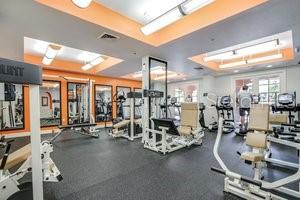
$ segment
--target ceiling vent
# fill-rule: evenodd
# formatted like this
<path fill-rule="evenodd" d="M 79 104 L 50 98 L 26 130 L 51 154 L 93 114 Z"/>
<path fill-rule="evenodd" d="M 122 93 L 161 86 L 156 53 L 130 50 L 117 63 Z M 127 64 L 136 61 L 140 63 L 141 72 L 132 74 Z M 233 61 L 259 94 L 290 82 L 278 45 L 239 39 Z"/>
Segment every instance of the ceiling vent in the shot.
<path fill-rule="evenodd" d="M 98 35 L 97 39 L 105 39 L 116 40 L 121 38 L 115 35 L 104 32 L 99 36 Z"/>
<path fill-rule="evenodd" d="M 196 70 L 203 70 L 204 68 L 200 66 L 196 67 L 193 68 Z"/>

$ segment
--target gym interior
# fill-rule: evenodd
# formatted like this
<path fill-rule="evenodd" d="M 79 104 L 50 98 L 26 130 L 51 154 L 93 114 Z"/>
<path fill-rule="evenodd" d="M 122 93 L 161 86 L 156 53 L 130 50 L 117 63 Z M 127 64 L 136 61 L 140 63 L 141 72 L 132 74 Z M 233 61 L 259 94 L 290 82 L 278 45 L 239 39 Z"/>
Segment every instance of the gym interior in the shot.
<path fill-rule="evenodd" d="M 300 0 L 131 0 L 125 1 L 105 0 L 0 0 L 0 200 L 113 200 L 170 200 L 224 200 L 289 200 L 300 199 L 300 23 Z"/>

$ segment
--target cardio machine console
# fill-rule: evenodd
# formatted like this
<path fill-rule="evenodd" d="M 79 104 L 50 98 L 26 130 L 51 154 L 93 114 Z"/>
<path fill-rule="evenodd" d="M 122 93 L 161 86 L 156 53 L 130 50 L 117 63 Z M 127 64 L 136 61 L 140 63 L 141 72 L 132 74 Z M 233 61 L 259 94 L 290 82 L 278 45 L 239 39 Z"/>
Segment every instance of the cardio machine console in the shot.
<path fill-rule="evenodd" d="M 294 103 L 295 99 L 294 95 L 290 93 L 282 93 L 284 94 L 279 94 L 278 97 L 278 103 L 281 105 L 290 105 Z"/>

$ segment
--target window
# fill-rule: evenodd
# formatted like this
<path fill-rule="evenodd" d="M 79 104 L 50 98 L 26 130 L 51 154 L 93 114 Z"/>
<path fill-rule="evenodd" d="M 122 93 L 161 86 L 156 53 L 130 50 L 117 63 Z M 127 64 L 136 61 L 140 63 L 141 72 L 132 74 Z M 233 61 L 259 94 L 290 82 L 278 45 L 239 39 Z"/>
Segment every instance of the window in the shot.
<path fill-rule="evenodd" d="M 51 126 L 56 126 L 61 124 L 61 105 L 60 86 L 60 82 L 54 81 L 43 81 L 43 85 L 40 88 L 40 97 L 41 101 L 40 106 L 40 122 L 42 127 Z"/>
<path fill-rule="evenodd" d="M 251 79 L 240 79 L 242 80 L 237 80 L 235 81 L 236 91 L 236 96 L 237 98 L 240 91 L 241 91 L 243 86 L 246 85 L 248 86 L 248 90 L 251 94 L 253 91 L 253 80 Z"/>
<path fill-rule="evenodd" d="M 260 101 L 263 103 L 274 103 L 275 101 L 275 97 L 277 92 L 278 94 L 280 91 L 280 77 L 273 77 L 271 78 L 264 78 L 259 80 L 259 89 Z"/>
<path fill-rule="evenodd" d="M 192 102 L 198 102 L 198 95 L 197 92 L 198 94 L 197 90 L 194 90 L 192 93 Z"/>
<path fill-rule="evenodd" d="M 23 129 L 24 127 L 24 112 L 23 91 L 23 86 L 19 84 L 1 83 L 0 84 L 0 92 L 1 90 L 0 99 L 0 130 L 8 130 Z"/>
<path fill-rule="evenodd" d="M 184 91 L 178 88 L 176 88 L 175 91 L 175 95 L 174 95 L 177 99 L 178 102 L 181 103 L 179 102 L 184 102 L 185 100 L 185 96 Z"/>

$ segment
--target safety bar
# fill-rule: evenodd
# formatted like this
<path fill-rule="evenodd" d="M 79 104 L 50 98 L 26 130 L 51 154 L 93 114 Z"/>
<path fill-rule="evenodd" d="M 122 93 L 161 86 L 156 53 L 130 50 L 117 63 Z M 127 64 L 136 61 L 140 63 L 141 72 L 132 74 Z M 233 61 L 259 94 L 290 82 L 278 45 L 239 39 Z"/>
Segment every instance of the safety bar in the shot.
<path fill-rule="evenodd" d="M 239 177 L 240 180 L 244 182 L 246 182 L 250 184 L 255 185 L 259 187 L 263 186 L 262 185 L 262 182 L 254 180 L 251 178 L 244 176 L 236 174 L 236 176 L 232 176 L 236 173 L 226 171 L 222 169 L 214 167 L 211 167 L 211 170 L 218 173 L 222 174 L 229 177 L 235 178 Z M 231 176 L 229 175 L 230 173 L 231 175 Z"/>

